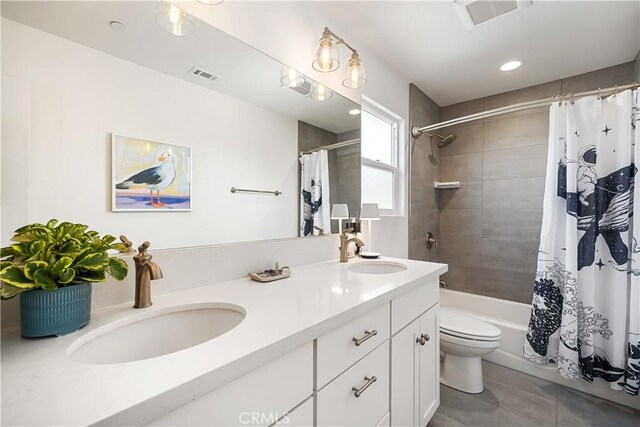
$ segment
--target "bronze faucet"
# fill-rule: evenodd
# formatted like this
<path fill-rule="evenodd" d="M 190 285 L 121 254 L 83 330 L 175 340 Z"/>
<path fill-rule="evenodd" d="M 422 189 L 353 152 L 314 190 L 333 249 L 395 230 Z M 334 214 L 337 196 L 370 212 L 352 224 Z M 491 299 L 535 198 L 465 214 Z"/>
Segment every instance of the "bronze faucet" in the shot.
<path fill-rule="evenodd" d="M 139 253 L 133 257 L 135 265 L 135 271 L 136 275 L 135 280 L 135 297 L 134 308 L 145 308 L 152 305 L 151 297 L 150 284 L 151 280 L 161 279 L 163 277 L 161 269 L 155 262 L 151 261 L 152 255 L 148 254 L 147 250 L 151 244 L 146 240 L 143 244 L 138 247 Z"/>
<path fill-rule="evenodd" d="M 353 232 L 353 228 L 349 228 L 344 230 L 340 236 L 340 262 L 348 262 L 348 249 L 351 242 L 355 243 L 356 247 L 356 255 L 364 245 L 364 243 L 360 239 L 356 237 L 348 238 L 348 233 Z"/>

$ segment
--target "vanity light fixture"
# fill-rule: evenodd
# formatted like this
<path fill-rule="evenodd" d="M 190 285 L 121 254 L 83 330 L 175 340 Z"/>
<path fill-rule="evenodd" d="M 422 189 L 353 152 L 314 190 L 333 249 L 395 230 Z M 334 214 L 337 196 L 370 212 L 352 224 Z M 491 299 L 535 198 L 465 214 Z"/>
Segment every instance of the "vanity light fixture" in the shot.
<path fill-rule="evenodd" d="M 281 73 L 281 78 L 280 80 L 283 86 L 292 88 L 301 86 L 305 83 L 305 79 L 303 75 L 295 70 L 287 66 L 283 66 Z"/>
<path fill-rule="evenodd" d="M 344 87 L 355 89 L 363 87 L 367 83 L 366 74 L 366 70 L 356 50 L 341 38 L 334 33 L 327 27 L 325 27 L 322 36 L 320 40 L 320 44 L 316 52 L 316 59 L 312 64 L 314 69 L 321 72 L 331 72 L 337 70 L 340 64 L 338 45 L 342 44 L 348 48 L 352 53 L 351 57 L 348 64 L 348 74 L 342 83 Z"/>
<path fill-rule="evenodd" d="M 349 114 L 354 116 L 359 115 L 361 114 L 361 110 L 357 108 L 356 108 L 349 110 Z"/>
<path fill-rule="evenodd" d="M 183 10 L 172 4 L 167 2 L 162 2 L 160 9 L 156 17 L 157 23 L 165 30 L 177 36 L 184 36 L 192 34 L 195 29 L 195 25 L 191 17 L 186 14 Z"/>
<path fill-rule="evenodd" d="M 501 71 L 511 71 L 516 69 L 522 66 L 523 62 L 524 61 L 516 60 L 505 62 L 500 68 Z"/>
<path fill-rule="evenodd" d="M 331 219 L 339 221 L 339 226 L 338 233 L 342 233 L 342 221 L 345 219 L 349 219 L 348 204 L 333 204 L 331 214 Z"/>
<path fill-rule="evenodd" d="M 322 101 L 329 100 L 333 96 L 333 92 L 325 86 L 319 83 L 315 82 L 312 85 L 311 92 L 310 96 L 314 99 L 318 101 Z"/>

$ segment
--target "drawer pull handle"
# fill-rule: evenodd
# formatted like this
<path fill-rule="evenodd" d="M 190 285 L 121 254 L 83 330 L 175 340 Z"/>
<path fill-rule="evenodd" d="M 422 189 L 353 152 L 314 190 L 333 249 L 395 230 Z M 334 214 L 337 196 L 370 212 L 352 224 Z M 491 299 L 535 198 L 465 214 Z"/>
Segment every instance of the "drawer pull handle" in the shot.
<path fill-rule="evenodd" d="M 428 334 L 420 334 L 422 335 L 418 338 L 417 338 L 416 342 L 423 346 L 430 340 L 430 335 Z"/>
<path fill-rule="evenodd" d="M 352 391 L 354 392 L 354 396 L 357 398 L 372 384 L 377 381 L 377 376 L 367 377 L 365 375 L 364 380 L 366 381 L 364 385 L 362 387 L 358 388 L 354 386 L 353 388 L 352 386 Z"/>
<path fill-rule="evenodd" d="M 374 336 L 377 335 L 377 329 L 376 331 L 375 329 L 371 331 L 365 330 L 365 334 L 362 338 L 357 338 L 353 337 L 352 340 L 354 342 L 355 346 L 359 346 L 364 342 Z"/>

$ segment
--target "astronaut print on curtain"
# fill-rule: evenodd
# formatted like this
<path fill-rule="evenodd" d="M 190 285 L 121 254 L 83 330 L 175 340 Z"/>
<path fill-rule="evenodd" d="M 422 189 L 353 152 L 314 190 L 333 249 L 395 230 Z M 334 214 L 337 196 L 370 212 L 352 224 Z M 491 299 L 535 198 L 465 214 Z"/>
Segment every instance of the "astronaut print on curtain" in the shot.
<path fill-rule="evenodd" d="M 330 206 L 329 183 L 328 155 L 326 150 L 321 150 L 310 154 L 304 154 L 300 156 L 301 172 L 300 229 L 300 236 L 306 236 L 320 234 L 316 227 L 320 228 L 330 233 L 331 227 L 329 206 Z"/>
<path fill-rule="evenodd" d="M 640 373 L 640 215 L 632 215 L 640 210 L 640 186 L 633 186 L 637 170 L 634 163 L 640 161 L 640 127 L 636 132 L 638 91 L 626 91 L 604 99 L 587 97 L 571 102 L 553 103 L 550 112 L 550 129 L 543 220 L 531 316 L 523 353 L 525 357 L 537 363 L 557 363 L 560 375 L 571 380 L 600 378 L 610 383 L 612 388 L 638 396 Z"/>

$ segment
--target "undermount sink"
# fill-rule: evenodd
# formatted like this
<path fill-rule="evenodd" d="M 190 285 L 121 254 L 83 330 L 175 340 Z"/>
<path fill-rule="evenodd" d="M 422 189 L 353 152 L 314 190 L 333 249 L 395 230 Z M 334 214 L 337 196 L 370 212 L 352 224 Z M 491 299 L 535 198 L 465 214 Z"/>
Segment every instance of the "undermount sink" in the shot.
<path fill-rule="evenodd" d="M 105 325 L 75 341 L 69 348 L 67 352 L 69 358 L 77 362 L 92 364 L 111 364 L 137 361 L 165 355 L 189 348 L 211 340 L 231 330 L 244 320 L 246 313 L 241 307 L 232 304 L 211 303 L 207 304 L 192 304 L 165 308 L 139 316 L 135 316 Z"/>
<path fill-rule="evenodd" d="M 362 262 L 353 264 L 348 267 L 347 266 L 347 270 L 355 273 L 366 274 L 391 274 L 401 272 L 406 270 L 407 266 L 403 264 L 397 262 L 385 261 L 370 261 L 368 262 Z"/>

